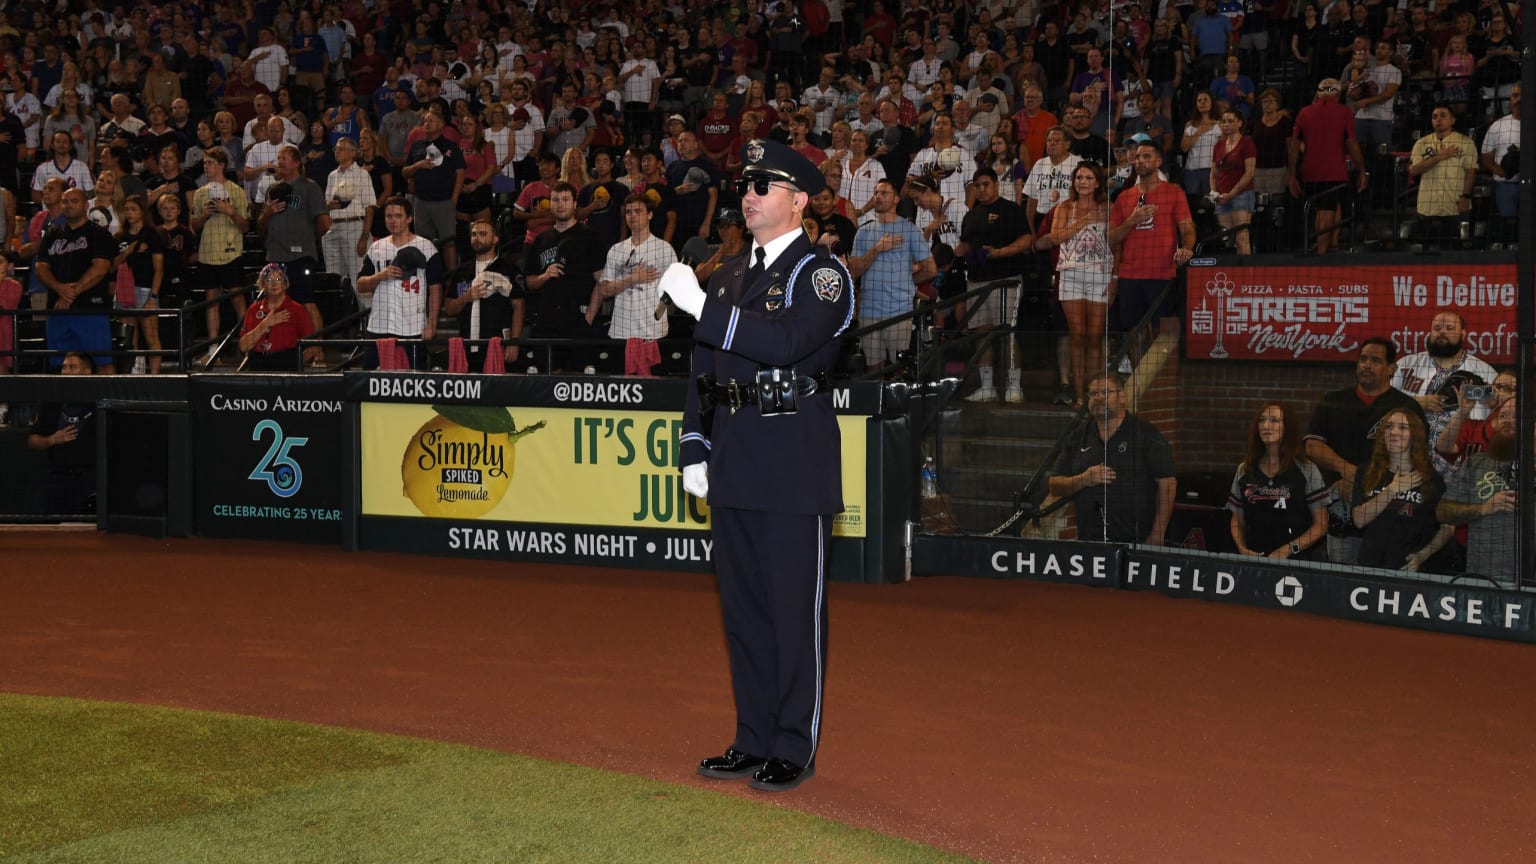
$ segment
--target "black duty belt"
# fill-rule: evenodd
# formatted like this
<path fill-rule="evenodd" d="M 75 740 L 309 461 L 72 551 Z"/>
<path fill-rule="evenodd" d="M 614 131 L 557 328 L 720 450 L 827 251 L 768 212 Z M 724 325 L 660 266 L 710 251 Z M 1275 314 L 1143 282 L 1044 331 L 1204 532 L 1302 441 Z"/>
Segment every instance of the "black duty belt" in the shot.
<path fill-rule="evenodd" d="M 747 405 L 756 403 L 762 415 L 796 413 L 798 398 L 830 391 L 830 378 L 825 372 L 810 376 L 796 375 L 793 369 L 767 368 L 759 371 L 752 381 L 719 381 L 711 376 L 700 376 L 697 381 L 703 409 L 707 411 L 718 405 L 726 406 L 732 413 Z"/>

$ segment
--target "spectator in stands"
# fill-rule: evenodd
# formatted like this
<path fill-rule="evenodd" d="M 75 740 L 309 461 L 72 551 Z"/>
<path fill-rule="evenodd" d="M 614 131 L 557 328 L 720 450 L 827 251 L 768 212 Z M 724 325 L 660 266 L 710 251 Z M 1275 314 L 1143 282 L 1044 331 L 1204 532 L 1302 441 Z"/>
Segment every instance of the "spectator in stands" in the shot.
<path fill-rule="evenodd" d="M 653 205 L 643 192 L 631 192 L 623 201 L 623 216 L 630 235 L 607 250 L 606 261 L 588 304 L 586 319 L 589 324 L 594 323 L 599 309 L 606 298 L 614 298 L 613 312 L 608 331 L 609 338 L 625 341 L 624 374 L 650 378 L 661 359 L 658 341 L 668 334 L 667 315 L 656 315 L 659 296 L 657 285 L 661 274 L 678 259 L 671 245 L 649 233 Z"/>
<path fill-rule="evenodd" d="M 1456 472 L 1436 509 L 1436 516 L 1443 524 L 1468 526 L 1465 571 L 1498 582 L 1512 579 L 1517 571 L 1515 553 L 1520 547 L 1517 507 L 1517 464 L 1521 456 L 1517 433 L 1518 409 L 1513 399 L 1507 399 L 1495 409 L 1491 419 L 1492 433 L 1484 450 L 1471 454 Z"/>
<path fill-rule="evenodd" d="M 132 141 L 148 126 L 144 121 L 132 113 L 132 104 L 128 96 L 122 93 L 114 93 L 109 100 L 111 117 L 101 127 L 98 139 L 109 144 L 120 138 Z"/>
<path fill-rule="evenodd" d="M 150 222 L 146 200 L 138 195 L 125 200 L 122 207 L 122 225 L 115 238 L 116 254 L 113 264 L 114 271 L 121 273 L 124 266 L 131 275 L 131 295 L 125 296 L 120 288 L 116 297 L 115 308 L 132 310 L 157 308 L 164 277 L 163 239 Z M 125 315 L 121 320 L 128 332 L 129 348 L 139 348 L 138 336 L 142 331 L 144 347 L 156 352 L 160 350 L 158 319 L 152 316 L 141 318 Z M 157 354 L 151 356 L 147 365 L 144 356 L 135 357 L 131 367 L 132 374 L 144 374 L 147 368 L 152 375 L 160 373 L 161 359 Z"/>
<path fill-rule="evenodd" d="M 1459 238 L 1458 222 L 1471 211 L 1471 193 L 1476 180 L 1478 159 L 1476 145 L 1469 137 L 1455 130 L 1455 118 L 1449 105 L 1436 105 L 1430 114 L 1432 131 L 1413 144 L 1408 173 L 1419 181 L 1416 208 L 1422 230 L 1416 235 L 1433 243 L 1451 243 Z"/>
<path fill-rule="evenodd" d="M 0 184 L 7 188 L 20 190 L 18 167 L 24 155 L 29 162 L 33 157 L 32 151 L 26 145 L 26 135 L 22 120 L 5 105 L 6 100 L 0 98 Z"/>
<path fill-rule="evenodd" d="M 1117 113 L 1121 96 L 1121 72 L 1110 69 L 1104 62 L 1104 53 L 1101 47 L 1094 45 L 1087 48 L 1083 58 L 1085 65 L 1074 68 L 1080 69 L 1071 81 L 1069 103 L 1073 107 L 1084 104 L 1085 92 L 1091 89 L 1097 93 L 1099 99 L 1098 116 L 1090 115 L 1089 124 L 1103 124 L 1103 128 L 1107 128 L 1109 119 Z"/>
<path fill-rule="evenodd" d="M 626 137 L 638 143 L 646 143 L 657 132 L 657 125 L 652 115 L 655 111 L 662 81 L 660 71 L 655 62 L 647 57 L 646 47 L 643 41 L 636 41 L 631 48 L 629 59 L 620 68 L 617 83 L 623 87 L 623 110 Z"/>
<path fill-rule="evenodd" d="M 1488 18 L 1485 32 L 1475 40 L 1476 67 L 1484 101 L 1490 104 L 1490 110 L 1497 113 L 1504 109 L 1512 88 L 1521 78 L 1521 44 L 1511 31 L 1503 10 L 1508 7 L 1496 5 Z"/>
<path fill-rule="evenodd" d="M 1464 35 L 1456 34 L 1451 36 L 1444 52 L 1440 55 L 1439 70 L 1441 85 L 1440 98 L 1458 114 L 1465 114 L 1471 95 L 1473 80 L 1471 76 L 1476 67 L 1476 59 L 1468 49 L 1468 40 Z"/>
<path fill-rule="evenodd" d="M 1070 404 L 1074 410 L 1081 409 L 1090 374 L 1105 367 L 1104 333 L 1109 304 L 1113 300 L 1112 275 L 1114 256 L 1108 238 L 1109 213 L 1105 173 L 1095 162 L 1081 163 L 1074 169 L 1070 197 L 1040 220 L 1036 249 L 1056 249 L 1057 297 L 1066 319 L 1070 354 L 1062 378 L 1068 385 L 1055 395 L 1055 404 Z"/>
<path fill-rule="evenodd" d="M 1496 376 L 1495 368 L 1470 353 L 1466 346 L 1464 319 L 1458 312 L 1442 310 L 1433 317 L 1425 342 L 1426 351 L 1401 357 L 1391 380 L 1391 387 L 1414 398 L 1424 412 L 1431 441 L 1438 441 L 1456 409 L 1455 389 L 1468 383 L 1491 384 Z M 1448 480 L 1452 466 L 1437 454 L 1433 456 L 1435 469 Z"/>
<path fill-rule="evenodd" d="M 1363 151 L 1373 157 L 1391 147 L 1396 98 L 1404 76 L 1393 60 L 1394 44 L 1386 40 L 1377 40 L 1373 59 L 1362 50 L 1354 51 L 1350 64 L 1340 78 L 1349 107 L 1354 111 L 1358 141 Z"/>
<path fill-rule="evenodd" d="M 398 166 L 403 165 L 409 149 L 408 135 L 419 126 L 420 115 L 414 108 L 413 94 L 408 83 L 400 82 L 393 96 L 394 109 L 380 119 L 379 128 L 386 154 L 392 163 Z"/>
<path fill-rule="evenodd" d="M 871 327 L 887 319 L 910 312 L 916 285 L 934 278 L 936 269 L 929 242 L 913 223 L 897 215 L 899 192 L 889 179 L 881 178 L 875 182 L 872 198 L 873 217 L 858 229 L 848 263 L 850 274 L 861 281 L 857 299 L 860 329 Z M 890 326 L 862 335 L 860 341 L 868 372 L 874 372 L 897 360 L 909 346 L 911 326 L 907 323 Z"/>
<path fill-rule="evenodd" d="M 1392 388 L 1390 383 L 1396 369 L 1397 351 L 1395 344 L 1383 337 L 1371 337 L 1362 342 L 1356 362 L 1355 386 L 1327 393 L 1313 412 L 1304 440 L 1306 454 L 1318 467 L 1332 490 L 1328 544 L 1329 560 L 1336 563 L 1353 563 L 1357 560 L 1361 535 L 1351 518 L 1349 505 L 1356 481 L 1356 467 L 1370 457 L 1382 418 L 1390 411 L 1404 409 L 1422 418 L 1422 410 L 1412 398 Z"/>
<path fill-rule="evenodd" d="M 604 266 L 607 251 L 599 246 L 591 229 L 575 220 L 575 189 L 566 183 L 557 181 L 551 189 L 549 201 L 554 223 L 525 249 L 524 271 L 526 287 L 530 295 L 535 335 L 541 338 L 580 338 L 592 335 L 591 326 L 585 317 L 597 276 Z M 571 361 L 557 357 L 551 365 L 556 369 L 565 368 Z M 660 157 L 648 151 L 647 158 L 660 162 Z"/>
<path fill-rule="evenodd" d="M 908 178 L 907 189 L 916 206 L 914 222 L 938 257 L 937 265 L 941 275 L 936 281 L 939 296 L 945 300 L 961 294 L 963 287 L 958 280 L 950 281 L 946 276 L 954 265 L 953 251 L 959 241 L 959 230 L 967 211 L 963 197 L 946 197 L 940 190 L 939 179 L 930 176 L 915 174 Z M 952 314 L 957 321 L 962 315 L 952 309 L 936 315 L 942 322 Z"/>
<path fill-rule="evenodd" d="M 222 146 L 206 151 L 204 164 L 208 182 L 194 194 L 190 215 L 190 229 L 198 235 L 198 278 L 205 290 L 205 300 L 214 300 L 223 292 L 234 290 L 245 283 L 239 262 L 244 250 L 244 234 L 250 228 L 248 199 L 243 188 L 227 176 L 229 157 Z M 220 310 L 218 304 L 210 304 L 205 311 L 209 339 L 216 341 L 219 336 Z M 230 298 L 238 318 L 244 320 L 247 302 L 242 294 Z"/>
<path fill-rule="evenodd" d="M 443 256 L 446 268 L 452 270 L 456 265 L 456 210 L 465 180 L 465 160 L 462 149 L 444 134 L 445 119 L 437 107 L 429 106 L 420 119 L 421 138 L 412 140 L 402 172 L 411 192 L 415 211 L 415 229 L 434 244 Z"/>
<path fill-rule="evenodd" d="M 1348 164 L 1360 165 L 1354 185 L 1362 193 L 1370 180 L 1356 136 L 1353 113 L 1339 102 L 1340 86 L 1336 78 L 1324 78 L 1319 82 L 1314 102 L 1302 108 L 1295 121 L 1293 136 L 1288 146 L 1287 185 L 1292 195 L 1312 200 L 1314 205 L 1314 228 L 1317 253 L 1325 253 L 1335 245 L 1335 226 L 1339 220 L 1343 194 L 1338 187 L 1349 184 Z"/>
<path fill-rule="evenodd" d="M 899 186 L 905 181 L 912 158 L 917 149 L 914 130 L 900 123 L 898 105 L 890 99 L 882 99 L 877 105 L 877 114 L 883 127 L 874 151 L 875 158 L 881 163 L 886 176 Z"/>
<path fill-rule="evenodd" d="M 95 402 L 48 403 L 43 406 L 28 436 L 28 448 L 48 452 L 49 476 L 47 498 L 50 511 L 60 514 L 76 514 L 93 512 L 96 489 L 96 441 Z M 96 375 L 97 366 L 88 352 L 69 351 L 60 362 L 60 375 Z"/>
<path fill-rule="evenodd" d="M 112 345 L 108 312 L 111 308 L 113 283 L 109 276 L 116 253 L 116 247 L 109 232 L 88 218 L 85 191 L 72 187 L 62 195 L 63 225 L 43 238 L 36 265 L 40 280 L 56 297 L 53 308 L 93 314 L 57 315 L 48 317 L 45 326 L 47 347 L 53 351 L 83 351 L 92 355 L 97 369 L 104 374 L 115 374 L 111 355 Z M 51 362 L 56 365 L 63 361 L 56 355 Z"/>
<path fill-rule="evenodd" d="M 1259 94 L 1260 115 L 1249 125 L 1250 135 L 1255 145 L 1255 173 L 1253 184 L 1254 191 L 1261 195 L 1280 195 L 1286 192 L 1286 171 L 1288 142 L 1292 135 L 1293 123 L 1289 113 L 1281 110 L 1279 92 L 1271 88 L 1267 88 Z"/>
<path fill-rule="evenodd" d="M 522 339 L 526 304 L 523 288 L 523 278 L 512 256 L 500 254 L 500 239 L 491 220 L 475 220 L 470 227 L 470 242 L 472 257 L 447 277 L 447 287 L 453 296 L 445 301 L 444 313 L 458 318 L 458 335 L 468 341 L 466 348 L 471 370 L 477 370 L 485 355 L 485 349 L 473 341 L 497 337 L 513 340 Z M 520 354 L 520 345 L 506 344 L 502 347 L 504 363 L 515 363 Z"/>
<path fill-rule="evenodd" d="M 1031 163 L 1024 160 L 1016 152 L 1008 136 L 1000 132 L 991 136 L 988 147 L 982 155 L 981 163 L 990 166 L 997 175 L 1001 197 L 1016 204 L 1024 205 L 1023 187 L 1031 167 Z"/>
<path fill-rule="evenodd" d="M 457 121 L 460 132 L 462 153 L 465 164 L 464 183 L 457 204 L 457 221 L 471 223 L 477 220 L 491 218 L 491 207 L 493 199 L 492 179 L 497 170 L 496 150 L 485 137 L 482 123 L 475 114 L 466 114 Z M 585 151 L 572 147 L 567 152 L 574 152 L 580 157 Z"/>
<path fill-rule="evenodd" d="M 189 298 L 185 291 L 190 282 L 191 269 L 197 262 L 197 237 L 187 226 L 181 199 L 167 195 L 160 198 L 156 207 L 160 217 L 158 231 L 161 240 L 164 259 L 164 267 L 160 306 L 167 308 L 178 308 Z"/>
<path fill-rule="evenodd" d="M 1241 65 L 1238 54 L 1228 54 L 1224 61 L 1225 69 L 1224 74 L 1214 80 L 1209 89 L 1216 101 L 1217 112 L 1230 108 L 1238 112 L 1240 117 L 1246 122 L 1255 104 L 1256 90 L 1252 79 L 1241 73 Z"/>
<path fill-rule="evenodd" d="M 1465 384 L 1452 387 L 1456 395 L 1457 406 L 1434 443 L 1434 454 L 1452 463 L 1454 473 L 1467 457 L 1484 449 L 1492 435 L 1493 417 L 1505 402 L 1516 397 L 1517 379 L 1513 368 L 1498 371 L 1490 388 L 1489 398 L 1473 399 L 1472 389 Z M 1474 412 L 1485 415 L 1482 419 L 1472 419 Z"/>
<path fill-rule="evenodd" d="M 19 150 L 31 154 L 38 150 L 44 139 L 40 136 L 44 113 L 53 106 L 45 106 L 39 103 L 38 97 L 27 89 L 27 83 L 20 73 L 20 69 L 14 69 L 7 83 L 10 91 L 0 101 L 4 103 L 4 110 L 7 115 L 15 117 L 22 132 L 15 142 Z"/>
<path fill-rule="evenodd" d="M 1237 47 L 1236 28 L 1232 19 L 1217 12 L 1217 0 L 1205 0 L 1202 14 L 1191 17 L 1189 21 L 1192 54 L 1197 72 L 1202 77 L 1199 83 L 1203 87 L 1219 75 L 1230 52 Z"/>
<path fill-rule="evenodd" d="M 385 220 L 390 235 L 371 243 L 363 262 L 357 290 L 372 297 L 371 311 L 362 337 L 366 339 L 395 338 L 429 341 L 435 337 L 441 306 L 445 268 L 437 247 L 428 239 L 413 232 L 413 207 L 405 197 L 396 195 L 384 202 Z M 409 368 L 420 370 L 425 368 L 426 352 L 424 344 L 403 346 Z M 365 351 L 365 368 L 374 369 L 380 365 L 378 349 L 375 343 Z"/>
<path fill-rule="evenodd" d="M 323 328 L 323 320 L 314 296 L 310 275 L 319 268 L 319 239 L 329 231 L 331 222 L 323 190 L 313 181 L 302 175 L 298 148 L 286 143 L 278 152 L 275 177 L 257 223 L 257 230 L 265 239 L 265 251 L 269 263 L 284 263 L 289 283 L 289 294 L 309 312 L 315 331 Z"/>
<path fill-rule="evenodd" d="M 512 213 L 514 220 L 526 226 L 524 240 L 525 245 L 531 244 L 535 238 L 549 227 L 553 221 L 549 206 L 549 190 L 558 179 L 560 164 L 558 157 L 544 152 L 537 157 L 538 178 L 523 186 L 513 207 Z"/>
<path fill-rule="evenodd" d="M 32 199 L 34 203 L 41 203 L 43 186 L 50 179 L 56 177 L 63 180 L 67 188 L 77 188 L 88 194 L 94 190 L 94 182 L 86 162 L 77 158 L 73 139 L 69 133 L 62 130 L 53 134 L 49 142 L 51 158 L 38 164 L 35 169 L 32 182 Z"/>
<path fill-rule="evenodd" d="M 147 190 L 144 197 L 156 217 L 158 217 L 158 202 L 161 197 L 169 195 L 183 202 L 189 209 L 197 187 L 192 178 L 183 173 L 178 145 L 170 142 L 156 152 L 153 170 L 143 178 Z"/>
<path fill-rule="evenodd" d="M 1263 404 L 1250 423 L 1245 460 L 1237 467 L 1226 506 L 1232 512 L 1230 533 L 1240 554 L 1278 559 L 1325 560 L 1329 491 L 1318 468 L 1303 455 L 1299 426 L 1286 404 L 1272 401 Z"/>
<path fill-rule="evenodd" d="M 862 130 L 853 130 L 849 137 L 849 151 L 842 161 L 842 178 L 840 195 L 848 201 L 853 210 L 852 220 L 861 225 L 871 220 L 874 206 L 873 197 L 878 182 L 885 178 L 883 165 L 868 153 L 869 134 Z"/>
<path fill-rule="evenodd" d="M 1493 198 L 1498 215 L 1505 220 L 1514 220 L 1517 216 L 1518 197 L 1519 145 L 1521 129 L 1520 113 L 1521 99 L 1521 84 L 1515 83 L 1510 92 L 1510 113 L 1496 120 L 1489 128 L 1484 137 L 1480 162 L 1482 169 L 1493 176 Z M 1503 231 L 1502 235 L 1514 239 L 1513 233 Z"/>
<path fill-rule="evenodd" d="M 342 137 L 333 145 L 337 167 L 327 177 L 325 188 L 326 207 L 330 217 L 330 227 L 322 239 L 321 246 L 326 270 L 354 286 L 361 266 L 361 260 L 372 240 L 369 231 L 377 205 L 373 180 L 368 170 L 357 163 L 358 147 L 351 137 Z"/>
<path fill-rule="evenodd" d="M 1180 34 L 1173 29 L 1167 19 L 1160 18 L 1152 24 L 1152 39 L 1143 48 L 1146 61 L 1146 76 L 1152 81 L 1154 94 L 1158 101 L 1158 112 L 1165 116 L 1171 116 L 1174 95 L 1186 77 L 1184 47 Z"/>
<path fill-rule="evenodd" d="M 249 147 L 245 156 L 243 174 L 246 194 L 253 203 L 262 204 L 266 201 L 265 188 L 275 181 L 278 152 L 285 146 L 290 146 L 283 136 L 284 120 L 274 115 L 266 120 L 267 137 Z"/>
<path fill-rule="evenodd" d="M 1446 486 L 1430 464 L 1423 419 L 1418 413 L 1396 408 L 1383 417 L 1369 460 L 1356 465 L 1356 482 L 1349 502 L 1353 524 L 1362 531 L 1362 541 L 1355 562 L 1363 566 L 1418 572 L 1429 569 L 1430 560 L 1451 540 L 1453 525 L 1437 523 L 1435 512 Z"/>
<path fill-rule="evenodd" d="M 1144 142 L 1137 145 L 1134 159 L 1135 187 L 1128 187 L 1114 202 L 1108 238 L 1119 259 L 1117 290 L 1121 325 L 1129 334 L 1150 311 L 1153 325 L 1172 311 L 1172 298 L 1169 288 L 1179 266 L 1184 265 L 1192 255 L 1195 242 L 1195 228 L 1186 197 L 1179 189 L 1161 179 L 1162 152 L 1154 143 Z M 1145 348 L 1145 344 L 1132 344 L 1129 360 L 1133 363 Z"/>
<path fill-rule="evenodd" d="M 42 192 L 41 208 L 31 216 L 21 236 L 17 256 L 19 260 L 28 261 L 35 260 L 42 250 L 42 238 L 47 235 L 50 227 L 63 227 L 62 197 L 68 187 L 62 177 L 54 177 L 45 182 Z M 34 311 L 40 311 L 46 308 L 48 300 L 48 289 L 41 280 L 38 268 L 34 265 L 30 269 L 26 291 L 28 298 L 27 307 Z"/>
<path fill-rule="evenodd" d="M 710 275 L 726 261 L 745 253 L 747 249 L 746 233 L 744 217 L 737 208 L 721 208 L 716 215 L 714 222 L 721 241 L 717 246 L 708 247 L 710 251 L 709 256 L 694 266 L 695 276 L 701 284 L 706 283 Z"/>
<path fill-rule="evenodd" d="M 242 321 L 238 348 L 248 356 L 244 370 L 254 372 L 294 372 L 300 370 L 300 359 L 297 342 L 312 335 L 313 327 L 307 311 L 288 294 L 289 281 L 283 264 L 272 263 L 264 266 L 258 276 L 257 285 L 262 294 L 259 300 L 250 305 Z"/>
<path fill-rule="evenodd" d="M 612 175 L 614 162 L 612 155 L 605 151 L 597 151 L 592 156 L 593 174 L 591 180 L 578 190 L 578 217 L 594 230 L 600 245 L 610 247 L 619 241 L 624 223 L 622 204 L 630 189 Z"/>
<path fill-rule="evenodd" d="M 956 256 L 967 261 L 968 289 L 990 289 L 990 293 L 981 296 L 980 305 L 969 318 L 971 330 L 985 332 L 997 328 L 1009 330 L 1018 316 L 1021 286 L 1017 278 L 1022 267 L 1021 263 L 1011 259 L 1032 249 L 1034 241 L 1021 207 L 1000 197 L 998 177 L 989 166 L 976 168 L 971 183 L 975 193 L 974 206 L 963 214 L 959 240 L 954 249 Z M 1024 402 L 1020 374 L 1020 357 L 1015 334 L 1010 332 L 1005 338 L 1006 387 L 1003 400 L 1011 405 Z M 993 343 L 988 339 L 979 359 L 980 387 L 966 399 L 973 402 L 994 401 L 999 397 L 993 383 Z M 963 307 L 957 306 L 956 317 L 964 316 Z"/>
<path fill-rule="evenodd" d="M 1085 95 L 1085 103 L 1067 108 L 1065 112 L 1065 127 L 1067 131 L 1069 148 L 1072 154 L 1086 160 L 1091 160 L 1103 163 L 1110 159 L 1110 147 L 1107 139 L 1093 132 L 1091 126 L 1094 116 L 1093 101 L 1098 98 L 1097 91 L 1091 91 Z"/>
<path fill-rule="evenodd" d="M 1020 144 L 1020 156 L 1032 164 L 1046 153 L 1046 137 L 1050 130 L 1059 126 L 1057 116 L 1043 108 L 1044 94 L 1036 87 L 1026 84 L 1022 98 L 1022 108 L 1011 117 L 1014 128 L 1014 140 Z"/>
<path fill-rule="evenodd" d="M 1221 136 L 1213 149 L 1210 184 L 1218 222 L 1224 230 L 1250 223 L 1256 200 L 1253 188 L 1253 180 L 1256 173 L 1256 148 L 1252 139 L 1243 134 L 1243 119 L 1236 110 L 1230 108 L 1222 113 L 1219 125 Z M 1237 254 L 1246 256 L 1251 252 L 1250 235 L 1247 230 L 1239 230 L 1233 236 Z"/>
<path fill-rule="evenodd" d="M 281 127 L 278 143 L 285 142 L 297 144 L 303 141 L 305 134 L 305 129 L 275 111 L 274 97 L 264 93 L 253 96 L 255 116 L 245 124 L 242 139 L 245 149 L 249 150 L 259 141 L 271 139 L 271 120 L 275 117 L 279 119 Z"/>
<path fill-rule="evenodd" d="M 712 217 L 716 208 L 719 192 L 720 178 L 713 162 L 701 152 L 696 134 L 684 130 L 679 136 L 679 159 L 665 168 L 667 183 L 675 194 L 676 230 L 672 238 L 664 238 L 675 246 L 694 236 L 708 238 L 712 229 Z"/>
<path fill-rule="evenodd" d="M 1068 132 L 1062 127 L 1055 127 L 1046 135 L 1043 155 L 1034 163 L 1023 188 L 1023 193 L 1028 201 L 1025 214 L 1030 217 L 1031 234 L 1035 232 L 1040 217 L 1049 212 L 1070 194 L 1072 186 L 1072 173 L 1083 158 L 1070 152 Z"/>
<path fill-rule="evenodd" d="M 804 218 L 815 222 L 818 233 L 816 241 L 831 248 L 836 256 L 845 261 L 852 250 L 857 230 L 855 224 L 847 217 L 838 212 L 839 203 L 843 203 L 838 195 L 840 177 L 829 169 L 823 171 L 828 185 L 820 192 L 810 197 L 809 208 Z M 832 167 L 837 163 L 828 162 Z"/>
<path fill-rule="evenodd" d="M 976 166 L 975 153 L 957 144 L 953 137 L 953 120 L 946 112 L 933 117 L 929 145 L 916 153 L 911 162 L 910 173 L 915 176 L 928 176 L 939 180 L 939 189 L 946 199 L 964 200 L 966 196 L 966 185 L 971 178 L 971 172 Z M 941 162 L 941 155 L 952 148 L 959 148 L 958 160 L 952 155 L 944 158 L 955 160 L 951 163 Z"/>
<path fill-rule="evenodd" d="M 72 89 L 63 93 L 58 105 L 54 107 L 42 124 L 42 139 L 52 141 L 54 135 L 62 131 L 70 135 L 74 143 L 74 151 L 87 161 L 87 169 L 94 160 L 97 126 L 96 122 L 90 111 L 84 108 L 80 94 Z"/>
<path fill-rule="evenodd" d="M 1138 134 L 1144 135 L 1166 151 L 1173 146 L 1173 127 L 1170 119 L 1157 111 L 1158 100 L 1153 93 L 1144 91 L 1136 95 L 1139 112 L 1137 116 L 1126 120 L 1121 130 L 1123 142 L 1129 142 Z"/>
<path fill-rule="evenodd" d="M 676 195 L 662 172 L 663 160 L 658 151 L 651 147 L 641 153 L 638 164 L 640 176 L 632 188 L 646 193 L 653 203 L 653 211 L 651 223 L 651 233 L 676 246 L 680 242 L 685 242 L 689 239 L 678 231 L 678 216 L 676 210 Z"/>
<path fill-rule="evenodd" d="M 254 64 L 253 74 L 255 79 L 274 92 L 287 82 L 290 64 L 287 52 L 281 45 L 277 44 L 275 32 L 271 27 L 261 27 L 258 31 L 258 45 L 246 59 L 247 63 Z"/>
<path fill-rule="evenodd" d="M 1183 188 L 1190 197 L 1204 198 L 1210 193 L 1210 171 L 1214 147 L 1221 134 L 1218 111 L 1209 92 L 1201 92 L 1196 97 L 1194 106 L 1186 122 L 1180 144 L 1183 155 Z"/>
<path fill-rule="evenodd" d="M 1162 545 L 1172 513 L 1177 484 L 1171 448 L 1159 430 L 1146 420 L 1127 412 L 1123 378 L 1104 371 L 1088 381 L 1089 412 L 1092 422 L 1082 425 L 1063 448 L 1049 485 L 1051 495 L 1072 498 L 1079 540 Z"/>

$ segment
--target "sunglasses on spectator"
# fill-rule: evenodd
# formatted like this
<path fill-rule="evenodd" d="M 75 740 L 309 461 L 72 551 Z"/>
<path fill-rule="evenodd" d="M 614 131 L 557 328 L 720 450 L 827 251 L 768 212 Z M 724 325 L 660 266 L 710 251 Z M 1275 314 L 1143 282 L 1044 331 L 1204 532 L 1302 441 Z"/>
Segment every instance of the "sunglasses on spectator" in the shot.
<path fill-rule="evenodd" d="M 1322 93 L 1338 93 L 1340 89 L 1336 86 L 1329 85 L 1327 86 L 1322 86 L 1317 89 L 1317 92 Z"/>

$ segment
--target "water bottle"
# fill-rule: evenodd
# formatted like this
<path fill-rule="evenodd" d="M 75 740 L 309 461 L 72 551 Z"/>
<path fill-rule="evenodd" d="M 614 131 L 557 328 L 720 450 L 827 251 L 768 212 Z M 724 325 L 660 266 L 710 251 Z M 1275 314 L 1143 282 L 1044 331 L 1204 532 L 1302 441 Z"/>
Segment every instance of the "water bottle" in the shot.
<path fill-rule="evenodd" d="M 933 457 L 925 457 L 921 472 L 921 496 L 925 499 L 930 499 L 937 496 L 937 471 Z"/>

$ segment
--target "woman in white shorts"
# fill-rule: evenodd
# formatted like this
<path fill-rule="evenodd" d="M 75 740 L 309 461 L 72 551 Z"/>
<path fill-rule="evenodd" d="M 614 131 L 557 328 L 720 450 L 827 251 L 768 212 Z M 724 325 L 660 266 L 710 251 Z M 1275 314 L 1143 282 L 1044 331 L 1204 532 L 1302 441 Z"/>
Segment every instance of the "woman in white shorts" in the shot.
<path fill-rule="evenodd" d="M 1069 354 L 1075 411 L 1084 404 L 1083 389 L 1094 374 L 1104 368 L 1105 354 L 1104 336 L 1108 307 L 1113 298 L 1112 285 L 1113 252 L 1108 241 L 1108 205 L 1104 171 L 1097 163 L 1083 162 L 1074 170 L 1069 197 L 1054 208 L 1040 227 L 1035 246 L 1042 250 L 1055 248 L 1057 252 L 1057 295 L 1067 320 L 1070 344 Z"/>

